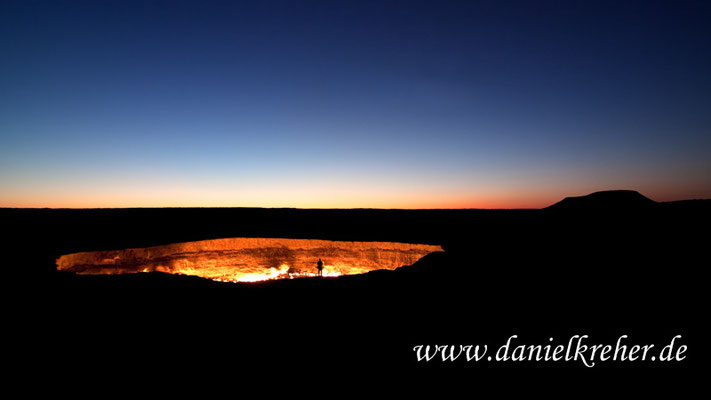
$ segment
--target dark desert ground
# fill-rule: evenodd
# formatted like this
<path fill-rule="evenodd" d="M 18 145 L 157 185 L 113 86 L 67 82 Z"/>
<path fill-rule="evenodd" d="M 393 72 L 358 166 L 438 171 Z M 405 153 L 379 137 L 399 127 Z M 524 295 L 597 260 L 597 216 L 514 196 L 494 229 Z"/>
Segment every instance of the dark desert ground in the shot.
<path fill-rule="evenodd" d="M 20 316 L 18 348 L 23 354 L 19 370 L 30 376 L 51 377 L 59 382 L 132 380 L 140 377 L 166 381 L 189 375 L 189 382 L 238 381 L 244 370 L 317 379 L 356 376 L 362 379 L 426 374 L 476 384 L 509 382 L 535 377 L 560 382 L 623 381 L 630 387 L 653 382 L 688 388 L 701 368 L 702 327 L 706 318 L 706 276 L 711 200 L 698 200 L 656 203 L 633 191 L 610 191 L 564 200 L 548 208 L 532 210 L 345 210 L 228 208 L 182 209 L 1 209 L 0 215 L 13 240 L 8 252 L 14 259 L 6 264 L 29 286 L 10 308 Z M 308 278 L 250 283 L 222 283 L 195 277 L 153 273 L 100 276 L 77 275 L 56 270 L 55 260 L 61 255 L 81 251 L 119 249 L 225 237 L 274 237 L 364 241 L 393 241 L 442 245 L 444 252 L 431 253 L 414 264 L 394 270 L 331 278 Z M 604 363 L 591 370 L 578 363 L 416 363 L 413 346 L 420 344 L 502 344 L 512 333 L 533 342 L 585 333 L 600 342 L 612 342 L 623 333 L 640 343 L 664 343 L 678 334 L 689 347 L 686 361 L 664 365 L 647 362 L 624 365 Z"/>

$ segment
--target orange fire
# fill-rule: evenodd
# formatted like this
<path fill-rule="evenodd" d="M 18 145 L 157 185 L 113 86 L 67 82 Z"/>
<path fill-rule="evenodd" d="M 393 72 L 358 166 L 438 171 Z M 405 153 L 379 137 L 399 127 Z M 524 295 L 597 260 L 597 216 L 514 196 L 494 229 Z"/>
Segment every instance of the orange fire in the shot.
<path fill-rule="evenodd" d="M 291 279 L 303 277 L 315 277 L 319 274 L 310 272 L 290 272 L 290 267 L 284 264 L 278 268 L 270 268 L 268 272 L 262 273 L 255 273 L 237 274 L 233 277 L 225 277 L 213 278 L 213 280 L 224 282 L 254 282 L 278 279 Z M 324 265 L 322 276 L 325 277 L 337 277 L 343 274 L 333 266 Z"/>

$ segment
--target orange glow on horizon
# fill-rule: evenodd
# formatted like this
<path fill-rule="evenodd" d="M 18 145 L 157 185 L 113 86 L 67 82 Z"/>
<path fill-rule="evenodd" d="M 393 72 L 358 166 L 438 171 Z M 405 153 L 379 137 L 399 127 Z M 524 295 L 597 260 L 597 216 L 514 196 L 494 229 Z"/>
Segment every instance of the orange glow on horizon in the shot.
<path fill-rule="evenodd" d="M 524 200 L 520 198 L 452 199 L 428 199 L 422 198 L 412 201 L 373 201 L 367 202 L 345 201 L 326 201 L 320 200 L 309 201 L 301 200 L 290 202 L 286 201 L 282 202 L 270 200 L 260 202 L 254 201 L 250 202 L 230 201 L 223 199 L 208 201 L 193 200 L 183 201 L 134 201 L 127 199 L 97 199 L 93 201 L 85 198 L 77 199 L 59 199 L 48 202 L 39 200 L 7 203 L 3 202 L 0 207 L 5 208 L 40 208 L 63 209 L 140 208 L 285 208 L 314 209 L 480 209 L 532 209 L 545 207 L 560 199 L 552 197 L 550 201 L 540 198 L 528 200 Z"/>

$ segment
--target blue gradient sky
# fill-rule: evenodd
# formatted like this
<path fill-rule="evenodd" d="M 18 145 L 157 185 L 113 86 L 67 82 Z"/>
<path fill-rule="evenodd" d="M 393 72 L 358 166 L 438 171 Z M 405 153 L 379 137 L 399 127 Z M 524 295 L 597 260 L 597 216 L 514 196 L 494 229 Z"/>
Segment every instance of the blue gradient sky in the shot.
<path fill-rule="evenodd" d="M 543 207 L 566 196 L 606 189 L 631 188 L 659 201 L 711 196 L 711 3 L 703 1 L 473 2 L 357 1 L 182 2 L 178 1 L 5 1 L 0 6 L 0 207 L 242 206 L 429 208 L 488 208 Z"/>

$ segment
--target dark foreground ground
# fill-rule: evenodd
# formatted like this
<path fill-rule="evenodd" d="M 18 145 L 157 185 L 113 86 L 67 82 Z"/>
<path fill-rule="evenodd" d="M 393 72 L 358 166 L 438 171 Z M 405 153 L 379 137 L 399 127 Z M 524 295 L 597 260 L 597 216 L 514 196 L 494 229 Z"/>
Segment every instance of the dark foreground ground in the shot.
<path fill-rule="evenodd" d="M 696 389 L 706 373 L 708 301 L 708 250 L 711 201 L 692 201 L 654 204 L 616 194 L 607 199 L 565 203 L 548 209 L 503 211 L 461 210 L 404 211 L 400 210 L 183 209 L 61 210 L 0 210 L 5 229 L 12 236 L 5 265 L 20 277 L 5 282 L 11 321 L 4 329 L 15 334 L 5 347 L 19 379 L 55 388 L 96 387 L 97 394 L 152 382 L 179 390 L 187 384 L 208 388 L 252 386 L 251 374 L 273 382 L 272 389 L 297 382 L 337 381 L 361 388 L 381 379 L 409 378 L 409 388 L 434 382 L 448 388 L 464 385 L 470 393 L 493 388 L 501 393 L 565 387 L 570 395 L 622 385 L 635 392 L 671 389 L 677 393 Z M 140 247 L 184 241 L 241 236 L 390 241 L 441 244 L 447 251 L 431 254 L 414 265 L 397 270 L 333 279 L 303 279 L 244 285 L 211 282 L 197 278 L 156 274 L 113 276 L 76 276 L 54 271 L 56 257 L 70 252 Z M 489 344 L 491 354 L 513 334 L 527 344 L 566 343 L 571 335 L 589 335 L 590 343 L 614 344 L 620 335 L 629 335 L 628 344 L 667 345 L 676 334 L 688 348 L 683 362 L 605 362 L 588 369 L 581 362 L 417 362 L 413 347 L 420 344 Z"/>

